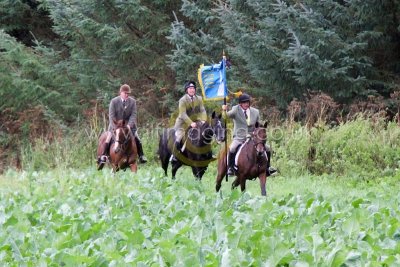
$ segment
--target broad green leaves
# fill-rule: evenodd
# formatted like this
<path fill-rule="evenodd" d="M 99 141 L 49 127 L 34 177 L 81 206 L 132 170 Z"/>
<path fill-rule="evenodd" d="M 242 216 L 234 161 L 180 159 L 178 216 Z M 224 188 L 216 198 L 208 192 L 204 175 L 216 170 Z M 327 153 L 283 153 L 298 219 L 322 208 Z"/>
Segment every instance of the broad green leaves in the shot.
<path fill-rule="evenodd" d="M 332 194 L 303 192 L 299 194 L 275 192 L 270 190 L 267 198 L 259 196 L 258 185 L 249 183 L 249 192 L 243 193 L 223 187 L 221 193 L 215 193 L 213 171 L 200 183 L 191 177 L 187 168 L 175 182 L 160 176 L 161 168 L 150 171 L 140 170 L 138 174 L 120 173 L 112 177 L 106 172 L 64 170 L 31 174 L 10 172 L 2 179 L 3 185 L 0 189 L 0 261 L 8 264 L 44 266 L 49 265 L 79 265 L 102 266 L 112 265 L 159 266 L 310 266 L 366 266 L 397 265 L 400 260 L 400 220 L 397 204 L 400 200 L 400 196 L 394 192 L 389 182 L 372 185 L 369 194 L 360 190 L 356 196 L 339 192 Z M 282 179 L 268 180 L 267 187 L 290 188 L 297 183 L 291 179 Z M 382 188 L 391 194 L 380 194 Z M 27 181 L 33 177 L 30 187 Z M 50 184 L 57 184 L 55 190 Z M 332 179 L 331 184 L 339 183 Z M 14 182 L 11 186 L 8 179 Z"/>

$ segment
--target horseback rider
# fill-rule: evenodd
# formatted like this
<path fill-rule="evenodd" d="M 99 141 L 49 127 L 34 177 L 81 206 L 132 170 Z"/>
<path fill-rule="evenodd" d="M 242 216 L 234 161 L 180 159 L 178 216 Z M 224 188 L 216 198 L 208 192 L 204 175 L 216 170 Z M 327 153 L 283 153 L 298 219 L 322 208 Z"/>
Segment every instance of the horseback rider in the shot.
<path fill-rule="evenodd" d="M 235 166 L 235 157 L 238 147 L 246 141 L 247 136 L 253 132 L 256 122 L 260 122 L 259 110 L 250 106 L 250 95 L 244 93 L 239 96 L 239 105 L 233 106 L 231 110 L 227 112 L 227 116 L 233 120 L 234 125 L 233 140 L 231 144 L 229 149 L 228 162 L 228 175 L 232 177 L 235 173 L 234 164 Z M 271 151 L 269 146 L 265 143 L 265 151 L 267 152 L 268 162 L 268 167 L 270 163 L 270 157 Z M 271 167 L 267 170 L 267 174 L 270 175 L 274 174 L 277 171 Z M 223 104 L 222 109 L 226 111 L 228 106 Z"/>
<path fill-rule="evenodd" d="M 147 162 L 147 160 L 143 153 L 142 144 L 137 133 L 136 117 L 137 115 L 136 100 L 132 97 L 128 96 L 131 92 L 129 85 L 125 84 L 120 87 L 120 95 L 112 99 L 110 103 L 109 110 L 109 125 L 107 133 L 107 137 L 103 145 L 102 150 L 102 156 L 99 157 L 98 162 L 101 163 L 105 163 L 109 155 L 109 151 L 112 134 L 113 130 L 115 126 L 113 119 L 116 121 L 123 119 L 127 122 L 127 126 L 130 130 L 135 141 L 140 162 L 143 163 Z"/>
<path fill-rule="evenodd" d="M 202 97 L 196 94 L 196 84 L 194 81 L 190 81 L 185 84 L 185 90 L 186 94 L 179 100 L 179 113 L 174 125 L 175 131 L 175 138 L 174 146 L 170 161 L 177 161 L 176 154 L 180 152 L 182 147 L 182 140 L 185 135 L 186 130 L 190 127 L 194 128 L 198 127 L 196 121 L 200 121 L 201 125 L 203 125 L 207 119 L 207 115 L 204 106 Z"/>

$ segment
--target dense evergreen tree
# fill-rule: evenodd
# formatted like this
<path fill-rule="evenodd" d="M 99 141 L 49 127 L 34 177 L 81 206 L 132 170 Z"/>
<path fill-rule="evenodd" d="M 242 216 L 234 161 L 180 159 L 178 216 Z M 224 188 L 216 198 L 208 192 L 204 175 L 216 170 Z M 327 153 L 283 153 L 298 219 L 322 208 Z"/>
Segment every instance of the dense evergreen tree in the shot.
<path fill-rule="evenodd" d="M 181 68 L 184 62 L 209 62 L 208 55 L 218 57 L 209 53 L 202 57 L 201 49 L 221 50 L 221 46 L 229 51 L 235 68 L 241 73 L 250 75 L 234 75 L 231 79 L 253 89 L 258 96 L 273 97 L 281 107 L 285 107 L 293 98 L 302 98 L 310 90 L 320 90 L 343 102 L 349 101 L 357 97 L 362 97 L 375 92 L 384 93 L 394 88 L 387 86 L 397 78 L 398 54 L 397 29 L 398 1 L 394 0 L 384 6 L 378 1 L 311 1 L 266 1 L 248 0 L 213 3 L 206 1 L 194 1 L 184 0 L 182 8 L 183 14 L 191 23 L 175 22 L 169 38 L 176 48 L 170 56 L 170 64 L 179 77 L 189 76 L 193 70 Z M 383 64 L 390 75 L 380 76 L 380 61 L 375 54 L 376 50 L 388 56 L 392 54 L 396 55 L 389 64 Z"/>
<path fill-rule="evenodd" d="M 19 85 L 25 81 L 42 86 L 39 94 L 33 98 L 60 114 L 69 109 L 77 112 L 90 105 L 89 100 L 97 99 L 106 105 L 121 83 L 132 84 L 135 96 L 149 102 L 146 108 L 156 116 L 160 113 L 160 105 L 177 98 L 181 91 L 166 90 L 162 93 L 157 89 L 167 85 L 175 85 L 178 89 L 188 79 L 197 79 L 197 70 L 200 64 L 213 64 L 221 59 L 222 49 L 226 52 L 233 68 L 228 71 L 229 88 L 234 89 L 245 85 L 254 95 L 273 100 L 283 109 L 294 98 L 302 98 L 311 90 L 321 90 L 341 102 L 348 102 L 355 98 L 377 93 L 388 97 L 391 92 L 399 89 L 400 51 L 399 17 L 400 11 L 399 0 L 378 1 L 340 0 L 315 1 L 245 0 L 215 1 L 197 0 L 140 1 L 70 0 L 2 0 L 0 4 L 0 20 L 2 32 L 0 42 L 2 86 L 2 95 L 9 97 L 9 93 L 24 88 Z M 21 93 L 23 101 L 30 101 L 35 94 L 26 87 Z M 60 97 L 69 99 L 46 102 L 57 91 Z M 11 106 L 9 99 L 1 101 L 1 108 Z M 17 104 L 21 106 L 38 103 L 34 101 Z"/>
<path fill-rule="evenodd" d="M 70 64 L 75 73 L 80 73 L 80 84 L 87 88 L 91 96 L 101 96 L 109 100 L 121 83 L 129 83 L 134 91 L 138 95 L 144 86 L 159 84 L 161 85 L 169 82 L 169 72 L 164 61 L 165 55 L 171 47 L 164 37 L 169 29 L 169 17 L 163 13 L 165 8 L 170 3 L 163 1 L 93 1 L 89 0 L 81 1 L 52 1 L 48 0 L 43 3 L 50 10 L 50 15 L 55 25 L 53 30 L 63 38 L 69 54 L 68 60 L 74 62 Z"/>
<path fill-rule="evenodd" d="M 53 84 L 59 85 L 60 97 L 70 98 L 62 101 L 72 102 L 75 111 L 79 111 L 89 106 L 92 100 L 98 99 L 106 106 L 115 94 L 121 83 L 129 83 L 134 91 L 135 97 L 139 98 L 149 90 L 173 83 L 174 75 L 166 65 L 165 56 L 170 50 L 171 46 L 165 37 L 169 30 L 173 15 L 172 10 L 180 9 L 177 1 L 57 1 L 47 0 L 33 1 L 25 0 L 13 1 L 5 0 L 0 3 L 0 11 L 3 15 L 0 20 L 3 29 L 7 34 L 2 35 L 0 42 L 3 59 L 3 76 L 11 77 L 13 69 L 14 60 L 11 55 L 15 45 L 21 50 L 20 59 L 28 62 L 32 57 L 44 64 L 51 70 L 51 75 L 63 77 L 63 82 L 59 83 L 56 78 Z M 52 105 L 60 100 L 48 104 L 45 100 L 55 96 L 44 92 L 53 92 L 54 86 L 47 86 L 47 81 L 42 80 L 43 75 L 38 75 L 33 82 L 43 85 L 41 104 Z M 149 111 L 156 113 L 160 110 L 157 96 L 152 99 L 147 97 L 143 99 L 149 102 Z M 20 102 L 21 106 L 38 103 L 28 101 L 34 93 L 26 89 Z M 6 85 L 3 94 L 14 91 L 13 87 Z M 22 42 L 26 45 L 34 47 L 35 51 L 17 43 L 16 40 Z M 9 45 L 8 35 L 14 36 L 13 45 Z M 10 102 L 4 98 L 3 109 Z M 160 95 L 160 91 L 154 90 L 151 94 Z M 16 83 L 15 78 L 10 78 L 11 82 Z M 57 112 L 65 113 L 60 107 Z M 35 72 L 35 65 L 30 72 Z M 72 113 L 66 112 L 67 116 Z"/>
<path fill-rule="evenodd" d="M 10 109 L 11 112 L 21 112 L 33 106 L 40 105 L 44 107 L 49 115 L 56 114 L 62 119 L 71 121 L 78 114 L 77 103 L 80 99 L 75 90 L 71 92 L 71 88 L 80 88 L 78 83 L 73 83 L 71 78 L 57 62 L 57 57 L 53 51 L 39 45 L 34 49 L 29 48 L 20 43 L 14 38 L 4 32 L 0 32 L 0 110 Z"/>
<path fill-rule="evenodd" d="M 48 15 L 47 9 L 41 8 L 39 0 L 0 0 L 0 22 L 1 28 L 19 41 L 28 46 L 33 46 L 35 42 L 35 39 L 43 42 L 50 43 L 56 37 L 51 29 L 52 23 Z"/>

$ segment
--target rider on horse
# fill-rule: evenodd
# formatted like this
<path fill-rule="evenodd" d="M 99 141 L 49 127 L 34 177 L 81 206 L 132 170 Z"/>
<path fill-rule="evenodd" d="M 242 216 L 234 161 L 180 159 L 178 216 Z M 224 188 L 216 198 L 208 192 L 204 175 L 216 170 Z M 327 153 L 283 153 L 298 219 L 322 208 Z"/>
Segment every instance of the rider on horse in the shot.
<path fill-rule="evenodd" d="M 120 87 L 120 95 L 112 99 L 110 103 L 109 110 L 109 124 L 106 141 L 104 143 L 102 147 L 102 156 L 99 157 L 98 162 L 103 163 L 107 162 L 107 160 L 109 153 L 110 144 L 112 136 L 112 132 L 115 126 L 113 120 L 118 121 L 123 119 L 127 123 L 127 127 L 130 129 L 135 141 L 140 162 L 143 163 L 147 162 L 147 160 L 143 153 L 142 144 L 137 133 L 136 117 L 137 113 L 136 105 L 136 101 L 133 97 L 129 97 L 130 92 L 131 93 L 129 85 L 125 84 Z"/>
<path fill-rule="evenodd" d="M 202 126 L 207 119 L 207 115 L 204 106 L 202 97 L 196 94 L 196 82 L 190 81 L 185 84 L 185 90 L 186 94 L 179 100 L 179 113 L 174 125 L 175 131 L 175 137 L 176 137 L 172 155 L 171 156 L 171 161 L 177 161 L 176 154 L 179 153 L 182 147 L 182 140 L 185 135 L 186 130 L 191 126 L 192 128 L 196 128 L 198 124 L 194 121 L 200 120 Z"/>
<path fill-rule="evenodd" d="M 235 157 L 238 147 L 246 141 L 247 136 L 253 132 L 256 122 L 260 122 L 259 110 L 250 106 L 250 95 L 244 93 L 239 96 L 239 104 L 233 107 L 227 114 L 229 118 L 233 119 L 234 126 L 233 139 L 229 149 L 228 164 L 228 175 L 230 176 L 234 175 L 235 171 L 234 167 L 235 163 Z M 270 160 L 270 147 L 265 143 L 265 150 L 268 156 L 268 167 Z M 270 175 L 274 174 L 277 171 L 271 167 L 267 170 L 267 174 Z M 223 104 L 222 109 L 227 111 L 227 106 Z"/>

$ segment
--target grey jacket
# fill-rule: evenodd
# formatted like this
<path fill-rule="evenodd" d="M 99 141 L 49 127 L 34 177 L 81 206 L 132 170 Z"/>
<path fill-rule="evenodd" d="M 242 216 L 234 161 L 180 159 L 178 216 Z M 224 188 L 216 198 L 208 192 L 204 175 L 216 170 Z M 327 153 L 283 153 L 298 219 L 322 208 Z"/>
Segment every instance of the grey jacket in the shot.
<path fill-rule="evenodd" d="M 250 113 L 250 122 L 248 125 L 242 109 L 240 105 L 237 105 L 232 107 L 232 108 L 228 113 L 227 111 L 227 116 L 232 119 L 233 119 L 234 124 L 233 139 L 242 139 L 246 138 L 247 134 L 252 133 L 253 130 L 256 122 L 260 122 L 259 110 L 255 108 L 249 107 Z"/>
<path fill-rule="evenodd" d="M 112 132 L 115 125 L 112 120 L 113 118 L 117 121 L 122 119 L 126 120 L 125 121 L 130 127 L 133 133 L 135 133 L 137 129 L 136 121 L 137 115 L 136 100 L 129 96 L 126 100 L 126 104 L 124 108 L 123 104 L 122 99 L 119 95 L 111 100 L 109 108 L 109 126 L 108 130 Z"/>
<path fill-rule="evenodd" d="M 207 121 L 207 115 L 204 106 L 202 97 L 198 95 L 193 95 L 193 102 L 189 95 L 185 94 L 179 101 L 179 113 L 174 126 L 175 129 L 184 128 L 184 129 L 188 128 L 191 123 L 197 120 L 202 120 Z"/>

